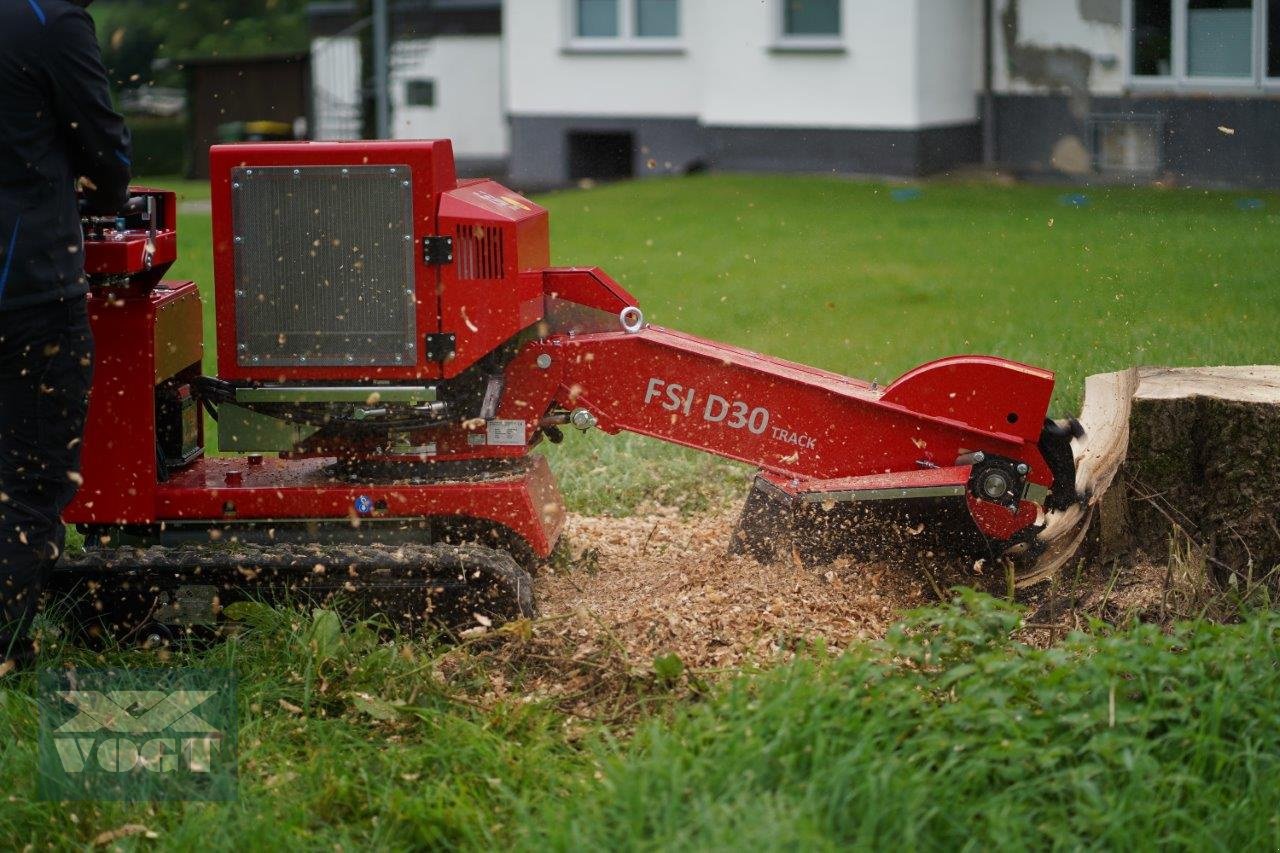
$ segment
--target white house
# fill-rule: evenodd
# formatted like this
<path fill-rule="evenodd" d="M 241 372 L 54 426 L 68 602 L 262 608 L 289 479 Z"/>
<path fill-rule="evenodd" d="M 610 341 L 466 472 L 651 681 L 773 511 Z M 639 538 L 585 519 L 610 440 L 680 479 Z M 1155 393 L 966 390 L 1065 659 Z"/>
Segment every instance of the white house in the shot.
<path fill-rule="evenodd" d="M 477 173 L 505 172 L 509 149 L 509 132 L 503 102 L 503 53 L 500 0 L 393 0 L 391 19 L 393 42 L 390 59 L 393 133 L 394 138 L 452 138 L 462 171 Z M 313 137 L 321 139 L 353 139 L 361 137 L 361 43 L 369 22 L 358 18 L 354 1 L 312 3 L 309 7 L 313 90 Z"/>
<path fill-rule="evenodd" d="M 481 161 L 507 160 L 510 179 L 519 186 L 557 185 L 576 180 L 685 172 L 702 168 L 919 175 L 985 162 L 1016 172 L 1273 185 L 1280 181 L 1280 0 L 505 0 L 392 0 L 401 9 L 395 50 L 396 136 L 452 136 L 463 158 Z M 332 26 L 314 42 L 314 77 L 318 91 L 335 75 L 323 52 L 341 43 Z M 317 110 L 317 132 L 329 129 Z M 346 75 L 352 92 L 360 75 Z"/>

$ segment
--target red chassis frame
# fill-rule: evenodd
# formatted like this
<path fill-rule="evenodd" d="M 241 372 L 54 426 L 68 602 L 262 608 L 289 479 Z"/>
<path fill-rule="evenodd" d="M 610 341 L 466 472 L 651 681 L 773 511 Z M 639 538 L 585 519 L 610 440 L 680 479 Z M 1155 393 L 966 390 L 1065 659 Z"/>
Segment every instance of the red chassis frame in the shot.
<path fill-rule="evenodd" d="M 415 437 L 435 446 L 434 457 L 393 460 L 418 465 L 416 478 L 372 477 L 353 483 L 332 475 L 330 458 L 201 457 L 170 473 L 157 461 L 157 387 L 199 377 L 203 353 L 200 297 L 193 282 L 155 283 L 160 271 L 136 269 L 142 257 L 118 248 L 144 238 L 131 231 L 110 242 L 86 244 L 86 264 L 98 273 L 133 276 L 129 284 L 94 288 L 89 305 L 99 355 L 84 451 L 83 489 L 65 515 L 69 522 L 88 526 L 162 528 L 183 523 L 224 528 L 290 522 L 478 520 L 512 532 L 539 558 L 549 555 L 564 524 L 564 506 L 544 458 L 530 452 L 549 428 L 567 421 L 613 433 L 630 431 L 756 465 L 777 490 L 803 500 L 854 501 L 890 498 L 949 497 L 964 500 L 978 529 L 991 540 L 1009 541 L 1035 528 L 1054 477 L 1038 446 L 1053 385 L 1053 373 L 997 358 L 964 355 L 923 365 L 884 387 L 643 324 L 634 298 L 597 268 L 548 269 L 547 212 L 493 182 L 457 182 L 448 143 L 388 143 L 219 146 L 212 153 L 219 378 L 240 382 L 409 380 L 447 383 L 507 340 L 525 340 L 505 367 L 496 421 L 504 422 L 506 441 L 482 440 L 487 426 L 462 417 Z M 422 333 L 459 332 L 455 358 L 389 367 L 257 367 L 236 363 L 232 191 L 237 168 L 346 164 L 408 165 L 412 173 L 415 247 L 443 231 L 460 240 L 501 240 L 485 249 L 497 267 L 491 280 L 470 279 L 458 265 L 414 264 L 418 330 Z M 984 499 L 974 489 L 975 465 L 998 459 L 1024 488 L 999 500 Z M 482 479 L 452 479 L 443 462 L 486 460 L 499 470 Z M 171 196 L 155 244 L 172 251 L 175 229 Z"/>

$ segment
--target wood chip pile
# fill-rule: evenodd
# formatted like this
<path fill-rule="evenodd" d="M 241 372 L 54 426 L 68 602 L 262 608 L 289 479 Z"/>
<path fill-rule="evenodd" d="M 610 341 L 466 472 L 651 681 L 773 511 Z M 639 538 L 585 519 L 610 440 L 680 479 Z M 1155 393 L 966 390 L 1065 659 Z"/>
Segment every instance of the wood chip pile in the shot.
<path fill-rule="evenodd" d="M 658 656 L 674 653 L 689 667 L 718 669 L 774 660 L 806 642 L 823 640 L 830 649 L 842 649 L 859 640 L 882 635 L 900 611 L 927 603 L 921 580 L 878 566 L 840 562 L 817 569 L 803 567 L 795 560 L 769 566 L 726 554 L 737 512 L 731 511 L 683 519 L 673 508 L 627 518 L 571 517 L 568 527 L 569 556 L 560 567 L 547 567 L 534 581 L 542 617 L 564 620 L 557 630 L 584 640 L 603 635 L 620 644 L 634 664 L 645 665 Z"/>

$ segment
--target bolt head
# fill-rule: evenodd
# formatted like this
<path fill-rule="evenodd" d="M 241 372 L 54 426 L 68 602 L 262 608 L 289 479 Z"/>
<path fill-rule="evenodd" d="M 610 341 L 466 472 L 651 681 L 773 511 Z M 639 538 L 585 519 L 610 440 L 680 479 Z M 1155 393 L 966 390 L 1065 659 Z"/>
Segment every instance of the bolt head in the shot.
<path fill-rule="evenodd" d="M 1016 468 L 1018 474 L 1023 475 L 1028 474 L 1030 470 L 1029 466 L 1025 463 L 1019 463 Z"/>
<path fill-rule="evenodd" d="M 983 477 L 980 484 L 980 488 L 984 496 L 990 499 L 995 500 L 1004 496 L 1009 491 L 1009 483 L 1005 474 L 999 471 L 991 471 Z"/>
<path fill-rule="evenodd" d="M 548 369 L 552 363 L 552 359 L 550 355 L 546 353 L 542 353 L 537 357 L 536 362 L 537 366 L 542 369 Z"/>

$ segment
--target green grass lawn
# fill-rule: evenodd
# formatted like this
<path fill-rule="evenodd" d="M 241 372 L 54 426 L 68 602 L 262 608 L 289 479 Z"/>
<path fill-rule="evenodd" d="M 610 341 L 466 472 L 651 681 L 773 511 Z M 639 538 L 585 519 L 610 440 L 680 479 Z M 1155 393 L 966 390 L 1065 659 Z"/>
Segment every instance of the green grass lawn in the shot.
<path fill-rule="evenodd" d="M 337 633 L 331 615 L 255 614 L 251 631 L 202 654 L 60 654 L 62 664 L 234 667 L 239 677 L 239 798 L 233 803 L 42 802 L 35 797 L 37 716 L 30 677 L 0 692 L 0 782 L 7 795 L 0 817 L 0 844 L 9 849 L 82 849 L 123 826 L 135 833 L 118 842 L 123 849 L 222 850 L 587 850 L 1084 849 L 1274 849 L 1280 842 L 1280 725 L 1280 616 L 1262 613 L 1238 625 L 1137 626 L 1109 634 L 1076 634 L 1051 650 L 1036 650 L 1008 639 L 1020 615 L 990 598 L 974 597 L 915 615 L 884 642 L 866 643 L 835 658 L 813 647 L 792 663 L 749 672 L 708 687 L 691 678 L 638 674 L 629 690 L 650 709 L 616 727 L 571 718 L 535 701 L 482 702 L 491 672 L 479 666 L 444 681 L 438 671 L 441 650 L 422 643 L 382 642 L 366 627 Z"/>
<path fill-rule="evenodd" d="M 827 178 L 716 175 L 629 183 L 539 197 L 551 212 L 554 263 L 601 266 L 637 295 L 649 321 L 884 384 L 925 360 L 961 353 L 989 353 L 1048 367 L 1060 376 L 1054 407 L 1061 416 L 1079 411 L 1084 376 L 1136 364 L 1181 365 L 1274 362 L 1280 357 L 1275 331 L 1280 325 L 1280 195 L 1263 195 L 1265 210 L 1244 212 L 1236 204 L 1245 194 L 1186 190 L 1106 188 L 1089 191 L 1087 207 L 1068 206 L 1064 188 L 927 183 L 916 201 L 895 202 L 892 186 Z M 659 490 L 667 502 L 692 510 L 741 493 L 746 478 L 741 469 L 644 439 L 587 434 L 550 450 L 572 508 L 595 512 L 627 512 Z M 212 288 L 209 215 L 188 212 L 181 217 L 181 258 L 173 273 Z M 206 338 L 213 341 L 212 311 L 206 311 Z M 195 196 L 189 181 L 174 186 Z"/>
<path fill-rule="evenodd" d="M 126 849 L 590 849 L 1085 848 L 1275 849 L 1280 843 L 1280 616 L 1258 612 L 1238 624 L 1094 629 L 1046 652 L 1010 640 L 1018 614 L 986 597 L 918 613 L 888 639 L 831 656 L 821 647 L 803 649 L 798 660 L 706 683 L 707 674 L 658 671 L 638 660 L 624 691 L 640 710 L 614 724 L 572 718 L 536 700 L 483 700 L 497 676 L 489 664 L 422 640 L 385 643 L 364 626 L 338 631 L 330 616 L 251 610 L 247 633 L 205 651 L 176 653 L 52 650 L 49 664 L 235 667 L 240 679 L 240 796 L 236 803 L 43 803 L 35 795 L 37 717 L 30 675 L 0 688 L 0 848 L 82 848 L 121 826 L 146 827 L 115 842 Z M 921 361 L 958 352 L 990 352 L 1059 370 L 1058 410 L 1075 411 L 1084 375 L 1137 363 L 1276 362 L 1280 306 L 1280 197 L 1267 195 L 1265 212 L 1240 212 L 1234 194 L 1178 190 L 1095 189 L 1086 208 L 1064 206 L 1057 188 L 926 183 L 919 200 L 895 202 L 889 186 L 819 178 L 708 176 L 561 193 L 539 199 L 552 210 L 555 262 L 601 265 L 638 295 L 651 321 L 883 382 Z M 623 513 L 649 497 L 693 509 L 742 490 L 742 471 L 648 441 L 587 434 L 554 451 L 554 462 L 575 508 Z M 179 274 L 210 285 L 209 216 L 184 214 Z M 515 696 L 527 672 L 502 670 Z"/>

